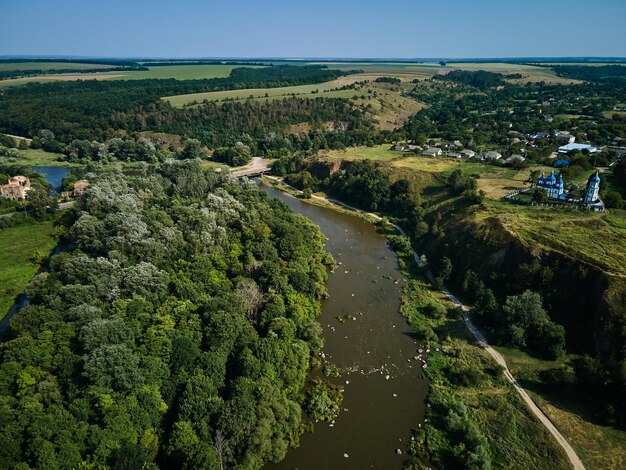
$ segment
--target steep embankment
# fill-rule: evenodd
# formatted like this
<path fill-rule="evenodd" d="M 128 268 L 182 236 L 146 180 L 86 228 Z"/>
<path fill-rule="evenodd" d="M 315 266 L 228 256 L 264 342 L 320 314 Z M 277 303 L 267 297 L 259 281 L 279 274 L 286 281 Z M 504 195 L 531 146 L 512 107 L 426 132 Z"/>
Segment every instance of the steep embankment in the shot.
<path fill-rule="evenodd" d="M 509 224 L 498 206 L 484 208 L 474 207 L 456 210 L 450 206 L 439 211 L 432 217 L 430 233 L 421 240 L 419 248 L 433 259 L 443 256 L 449 257 L 454 267 L 452 280 L 460 285 L 467 270 L 472 270 L 478 273 L 481 279 L 499 293 L 509 295 L 517 294 L 529 289 L 541 292 L 550 313 L 554 320 L 564 325 L 566 329 L 568 349 L 576 352 L 621 357 L 621 347 L 624 343 L 623 330 L 626 320 L 626 280 L 622 273 L 610 270 L 600 257 L 596 261 L 589 253 L 579 252 L 574 244 L 568 252 L 560 250 L 561 242 L 556 238 L 553 244 L 545 234 L 541 237 L 534 236 L 531 230 L 517 230 L 516 224 Z M 563 230 L 573 231 L 581 229 L 569 227 Z M 588 238 L 590 244 L 595 243 L 591 234 Z M 507 206 L 514 211 L 518 209 L 513 206 Z M 553 233 L 552 237 L 559 237 L 559 233 Z M 563 216 L 552 212 L 556 218 Z"/>

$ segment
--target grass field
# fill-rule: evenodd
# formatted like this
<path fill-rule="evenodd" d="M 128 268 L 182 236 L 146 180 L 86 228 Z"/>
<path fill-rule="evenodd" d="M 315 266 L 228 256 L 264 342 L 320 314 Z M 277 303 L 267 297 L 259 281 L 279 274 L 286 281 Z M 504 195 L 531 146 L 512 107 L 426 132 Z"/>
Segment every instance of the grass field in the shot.
<path fill-rule="evenodd" d="M 367 159 L 379 161 L 390 161 L 394 159 L 402 157 L 402 153 L 390 150 L 390 145 L 378 145 L 380 146 L 366 147 L 352 147 L 339 151 L 332 151 L 322 152 L 321 155 L 336 158 L 351 160 Z"/>
<path fill-rule="evenodd" d="M 438 74 L 446 73 L 452 70 L 466 70 L 471 71 L 482 70 L 506 74 L 521 74 L 523 78 L 514 80 L 518 82 L 543 81 L 553 83 L 570 83 L 575 81 L 558 77 L 551 68 L 528 65 L 504 63 L 450 63 L 443 67 L 436 63 L 380 62 L 318 62 L 327 65 L 330 69 L 350 70 L 359 69 L 366 73 L 380 73 L 392 76 L 412 75 L 416 78 L 426 79 Z"/>
<path fill-rule="evenodd" d="M 476 217 L 483 219 L 496 216 L 510 232 L 517 238 L 531 246 L 541 246 L 560 253 L 567 257 L 574 257 L 585 261 L 613 275 L 626 276 L 626 218 L 610 212 L 600 213 L 572 210 L 568 211 L 526 206 L 520 206 L 498 201 L 489 201 L 484 210 L 477 212 Z"/>
<path fill-rule="evenodd" d="M 216 65 L 179 65 L 157 66 L 149 67 L 150 70 L 146 71 L 118 72 L 109 72 L 112 74 L 119 74 L 122 76 L 117 79 L 129 80 L 150 79 L 165 79 L 172 78 L 180 80 L 206 79 L 215 78 L 224 78 L 230 76 L 233 69 L 243 67 L 239 65 L 226 65 L 218 64 Z M 260 68 L 260 66 L 245 66 L 253 68 Z"/>
<path fill-rule="evenodd" d="M 61 160 L 65 155 L 48 152 L 41 149 L 28 149 L 26 150 L 19 150 L 19 156 L 14 158 L 0 157 L 0 163 L 14 164 L 17 165 L 40 166 L 62 166 L 66 167 L 77 166 L 81 166 L 78 164 L 74 164 Z"/>
<path fill-rule="evenodd" d="M 53 235 L 53 226 L 52 222 L 39 223 L 8 228 L 0 230 L 0 316 L 5 315 L 14 303 L 16 297 L 20 294 L 40 267 L 30 261 L 33 254 L 37 251 L 48 254 L 55 245 L 56 241 Z"/>
<path fill-rule="evenodd" d="M 152 79 L 168 79 L 170 78 L 182 80 L 220 78 L 228 77 L 233 69 L 243 67 L 236 65 L 183 65 L 161 66 L 150 67 L 149 71 L 116 71 L 97 73 L 79 73 L 57 74 L 44 75 L 32 77 L 26 77 L 0 81 L 0 88 L 34 82 L 64 81 L 87 80 L 97 79 L 102 80 L 129 80 Z M 257 68 L 260 66 L 248 66 Z M 68 67 L 80 69 L 80 67 Z M 49 67 L 53 69 L 57 67 Z"/>
<path fill-rule="evenodd" d="M 239 100 L 244 99 L 279 99 L 294 95 L 300 96 L 304 95 L 311 96 L 330 96 L 325 93 L 347 84 L 356 81 L 354 80 L 349 81 L 338 79 L 326 83 L 318 84 L 292 86 L 271 88 L 264 88 L 231 90 L 180 95 L 171 96 L 163 98 L 171 103 L 175 107 L 181 107 L 195 102 L 210 101 Z M 355 94 L 354 90 L 337 90 L 332 96 L 348 98 Z"/>

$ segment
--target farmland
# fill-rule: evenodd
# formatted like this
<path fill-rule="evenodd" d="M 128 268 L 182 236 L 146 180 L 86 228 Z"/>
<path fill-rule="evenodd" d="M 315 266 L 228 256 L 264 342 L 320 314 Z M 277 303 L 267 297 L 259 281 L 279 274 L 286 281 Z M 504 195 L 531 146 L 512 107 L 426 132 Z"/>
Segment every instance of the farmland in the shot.
<path fill-rule="evenodd" d="M 234 68 L 243 67 L 239 65 L 223 65 L 204 64 L 200 65 L 173 65 L 149 67 L 147 71 L 140 70 L 134 71 L 113 71 L 98 73 L 75 73 L 53 74 L 12 79 L 0 81 L 0 88 L 4 87 L 24 84 L 30 82 L 66 81 L 85 80 L 131 80 L 154 79 L 172 79 L 185 80 L 219 78 L 228 77 Z M 111 66 L 98 64 L 50 63 L 42 63 L 40 68 L 35 66 L 39 63 L 32 63 L 0 64 L 0 71 L 3 66 L 7 70 L 17 69 L 29 70 L 21 65 L 28 64 L 33 69 L 51 70 L 58 68 L 74 68 L 78 69 L 85 68 L 107 68 Z M 248 66 L 256 69 L 260 66 Z"/>

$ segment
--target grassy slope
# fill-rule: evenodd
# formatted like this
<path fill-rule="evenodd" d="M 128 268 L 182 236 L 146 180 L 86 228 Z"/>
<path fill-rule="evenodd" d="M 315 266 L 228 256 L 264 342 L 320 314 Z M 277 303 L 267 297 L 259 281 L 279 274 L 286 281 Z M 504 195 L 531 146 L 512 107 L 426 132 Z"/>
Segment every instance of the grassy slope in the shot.
<path fill-rule="evenodd" d="M 425 345 L 431 349 L 426 371 L 431 383 L 429 419 L 422 432 L 418 431 L 416 436 L 415 455 L 420 455 L 420 442 L 424 443 L 421 450 L 425 448 L 435 464 L 445 462 L 453 444 L 446 435 L 444 418 L 452 402 L 461 401 L 469 408 L 470 414 L 487 440 L 493 468 L 517 468 L 568 469 L 566 457 L 561 449 L 545 429 L 528 410 L 510 384 L 503 378 L 502 373 L 487 353 L 474 343 L 462 321 L 455 313 L 452 306 L 440 292 L 434 291 L 425 283 L 413 281 L 404 292 L 402 312 L 418 331 L 433 330 L 437 339 L 432 339 Z M 427 305 L 440 304 L 448 308 L 448 313 L 440 318 L 429 317 Z M 473 383 L 469 385 L 460 385 L 454 375 L 468 369 L 475 373 Z"/>
<path fill-rule="evenodd" d="M 497 217 L 512 234 L 529 246 L 540 246 L 546 249 L 559 252 L 569 257 L 583 260 L 611 274 L 626 276 L 626 218 L 609 212 L 597 213 L 573 210 L 569 211 L 508 204 L 504 202 L 493 201 L 486 204 L 484 209 L 475 213 L 475 221 L 479 223 L 490 217 Z"/>
<path fill-rule="evenodd" d="M 544 360 L 531 356 L 526 353 L 512 348 L 495 347 L 504 356 L 514 376 L 519 379 L 530 392 L 533 399 L 572 445 L 589 469 L 611 469 L 626 468 L 626 432 L 600 425 L 594 423 L 592 418 L 585 417 L 585 409 L 580 403 L 591 397 L 586 397 L 580 391 L 572 390 L 567 393 L 551 393 L 543 387 L 539 378 L 539 372 L 566 365 L 573 356 L 564 356 L 556 361 Z"/>
<path fill-rule="evenodd" d="M 30 261 L 33 254 L 38 250 L 44 253 L 49 253 L 55 245 L 56 241 L 53 235 L 53 222 L 48 222 L 39 223 L 8 228 L 0 230 L 0 315 L 4 315 L 13 304 L 16 296 L 20 294 L 37 271 L 39 267 Z"/>

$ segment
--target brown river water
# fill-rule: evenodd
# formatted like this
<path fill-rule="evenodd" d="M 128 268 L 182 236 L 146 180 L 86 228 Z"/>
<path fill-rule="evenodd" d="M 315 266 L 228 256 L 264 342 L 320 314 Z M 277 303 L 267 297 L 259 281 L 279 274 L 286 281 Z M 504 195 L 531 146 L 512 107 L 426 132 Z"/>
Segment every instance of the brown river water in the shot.
<path fill-rule="evenodd" d="M 290 449 L 282 462 L 266 466 L 267 470 L 367 469 L 402 469 L 412 430 L 423 421 L 427 384 L 423 377 L 422 361 L 414 358 L 419 354 L 410 328 L 399 312 L 401 289 L 406 280 L 399 271 L 395 254 L 388 246 L 384 236 L 376 232 L 374 226 L 357 217 L 309 204 L 266 186 L 260 187 L 271 195 L 282 199 L 295 211 L 305 216 L 318 225 L 326 238 L 326 248 L 340 265 L 329 277 L 327 285 L 329 298 L 323 302 L 320 322 L 324 330 L 325 345 L 323 349 L 327 359 L 339 367 L 342 376 L 334 381 L 344 385 L 343 409 L 332 426 L 328 423 L 316 423 L 314 432 L 302 434 L 299 448 Z M 336 319 L 349 314 L 357 319 L 342 323 Z"/>

